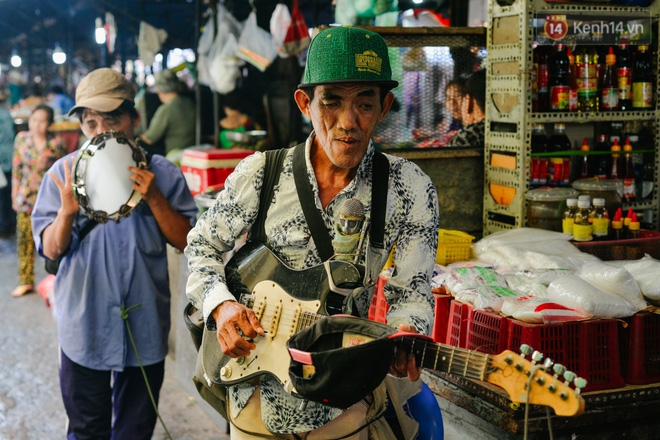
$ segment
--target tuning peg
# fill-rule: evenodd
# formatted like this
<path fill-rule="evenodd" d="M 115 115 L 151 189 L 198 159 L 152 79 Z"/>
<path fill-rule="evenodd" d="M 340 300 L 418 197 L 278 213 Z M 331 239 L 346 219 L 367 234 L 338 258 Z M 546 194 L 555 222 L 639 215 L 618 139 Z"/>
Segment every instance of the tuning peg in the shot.
<path fill-rule="evenodd" d="M 530 346 L 526 344 L 522 344 L 520 347 L 520 351 L 523 356 L 528 356 L 532 354 L 533 350 Z"/>
<path fill-rule="evenodd" d="M 563 376 L 565 380 L 565 384 L 568 385 L 570 385 L 577 377 L 577 375 L 571 371 L 568 370 L 564 372 Z"/>
<path fill-rule="evenodd" d="M 554 362 L 552 359 L 548 358 L 546 358 L 543 363 L 544 370 L 549 370 L 552 366 Z"/>
<path fill-rule="evenodd" d="M 561 364 L 557 363 L 553 365 L 554 377 L 558 379 L 560 377 L 559 376 L 563 375 L 566 370 L 565 366 L 564 366 Z"/>
<path fill-rule="evenodd" d="M 587 385 L 587 380 L 583 378 L 579 377 L 578 377 L 574 379 L 574 383 L 576 390 L 576 394 L 580 394 L 582 389 L 584 389 Z"/>
<path fill-rule="evenodd" d="M 531 357 L 532 364 L 535 364 L 539 362 L 543 359 L 544 355 L 540 352 L 535 350 L 532 354 Z"/>

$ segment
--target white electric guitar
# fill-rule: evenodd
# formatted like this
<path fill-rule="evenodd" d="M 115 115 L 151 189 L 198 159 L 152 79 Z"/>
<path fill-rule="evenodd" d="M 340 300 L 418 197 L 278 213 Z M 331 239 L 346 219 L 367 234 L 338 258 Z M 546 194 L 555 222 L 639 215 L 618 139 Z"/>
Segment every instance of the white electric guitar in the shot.
<path fill-rule="evenodd" d="M 513 402 L 551 406 L 559 416 L 576 416 L 584 411 L 584 401 L 579 394 L 579 389 L 585 386 L 586 382 L 558 365 L 554 367 L 555 374 L 550 374 L 546 371 L 551 364 L 539 364 L 532 360 L 508 350 L 495 356 L 442 344 L 425 341 L 415 338 L 402 338 L 401 343 L 406 349 L 415 355 L 419 365 L 430 369 L 488 382 L 505 389 Z M 285 344 L 292 335 L 326 316 L 317 312 L 326 310 L 321 299 L 302 299 L 292 296 L 276 281 L 267 280 L 257 282 L 253 287 L 251 293 L 242 295 L 241 301 L 254 311 L 266 332 L 265 337 L 258 337 L 253 341 L 257 347 L 248 356 L 232 358 L 222 353 L 215 333 L 205 329 L 202 343 L 205 355 L 203 361 L 208 381 L 225 386 L 240 383 L 268 373 L 273 375 L 284 384 L 288 383 L 289 355 Z M 276 258 L 272 253 L 270 257 L 263 256 L 264 251 L 271 253 L 262 244 L 248 251 L 261 253 L 260 258 Z M 530 347 L 523 347 L 524 354 L 532 354 Z"/>

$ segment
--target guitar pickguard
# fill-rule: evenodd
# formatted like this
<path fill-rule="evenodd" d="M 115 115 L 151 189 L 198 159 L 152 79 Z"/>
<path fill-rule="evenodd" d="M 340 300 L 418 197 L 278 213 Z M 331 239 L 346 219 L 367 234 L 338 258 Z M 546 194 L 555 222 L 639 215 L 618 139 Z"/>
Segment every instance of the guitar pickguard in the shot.
<path fill-rule="evenodd" d="M 273 281 L 262 281 L 255 286 L 252 293 L 253 301 L 252 307 L 266 332 L 264 337 L 258 336 L 254 342 L 257 348 L 251 352 L 249 356 L 238 358 L 232 358 L 223 355 L 223 359 L 220 363 L 221 367 L 206 369 L 207 373 L 212 372 L 212 382 L 228 385 L 239 383 L 265 373 L 272 373 L 284 384 L 288 379 L 289 358 L 285 343 L 295 333 L 314 322 L 320 316 L 316 314 L 322 303 L 318 300 L 303 301 L 292 297 Z M 216 344 L 218 352 L 220 348 L 217 341 L 210 341 Z"/>

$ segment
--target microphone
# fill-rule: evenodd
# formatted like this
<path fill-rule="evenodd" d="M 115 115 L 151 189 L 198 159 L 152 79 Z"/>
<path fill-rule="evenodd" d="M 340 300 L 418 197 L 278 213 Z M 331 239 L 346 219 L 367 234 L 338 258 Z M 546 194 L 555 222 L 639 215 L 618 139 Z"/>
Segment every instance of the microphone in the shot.
<path fill-rule="evenodd" d="M 344 202 L 339 213 L 339 218 L 335 228 L 335 236 L 332 242 L 335 253 L 335 259 L 340 260 L 357 262 L 366 229 L 364 206 L 362 202 L 355 198 L 350 198 Z"/>

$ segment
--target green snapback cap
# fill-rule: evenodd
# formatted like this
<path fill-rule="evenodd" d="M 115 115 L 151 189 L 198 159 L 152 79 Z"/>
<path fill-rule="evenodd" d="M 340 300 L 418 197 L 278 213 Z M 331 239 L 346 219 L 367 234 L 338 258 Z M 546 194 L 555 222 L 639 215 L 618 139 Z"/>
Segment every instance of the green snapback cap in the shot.
<path fill-rule="evenodd" d="M 309 47 L 303 80 L 299 88 L 324 84 L 357 83 L 377 83 L 388 90 L 397 86 L 398 82 L 391 79 L 392 74 L 390 65 L 387 45 L 381 36 L 377 33 L 360 28 L 347 26 L 328 28 L 319 33 L 312 41 Z"/>

